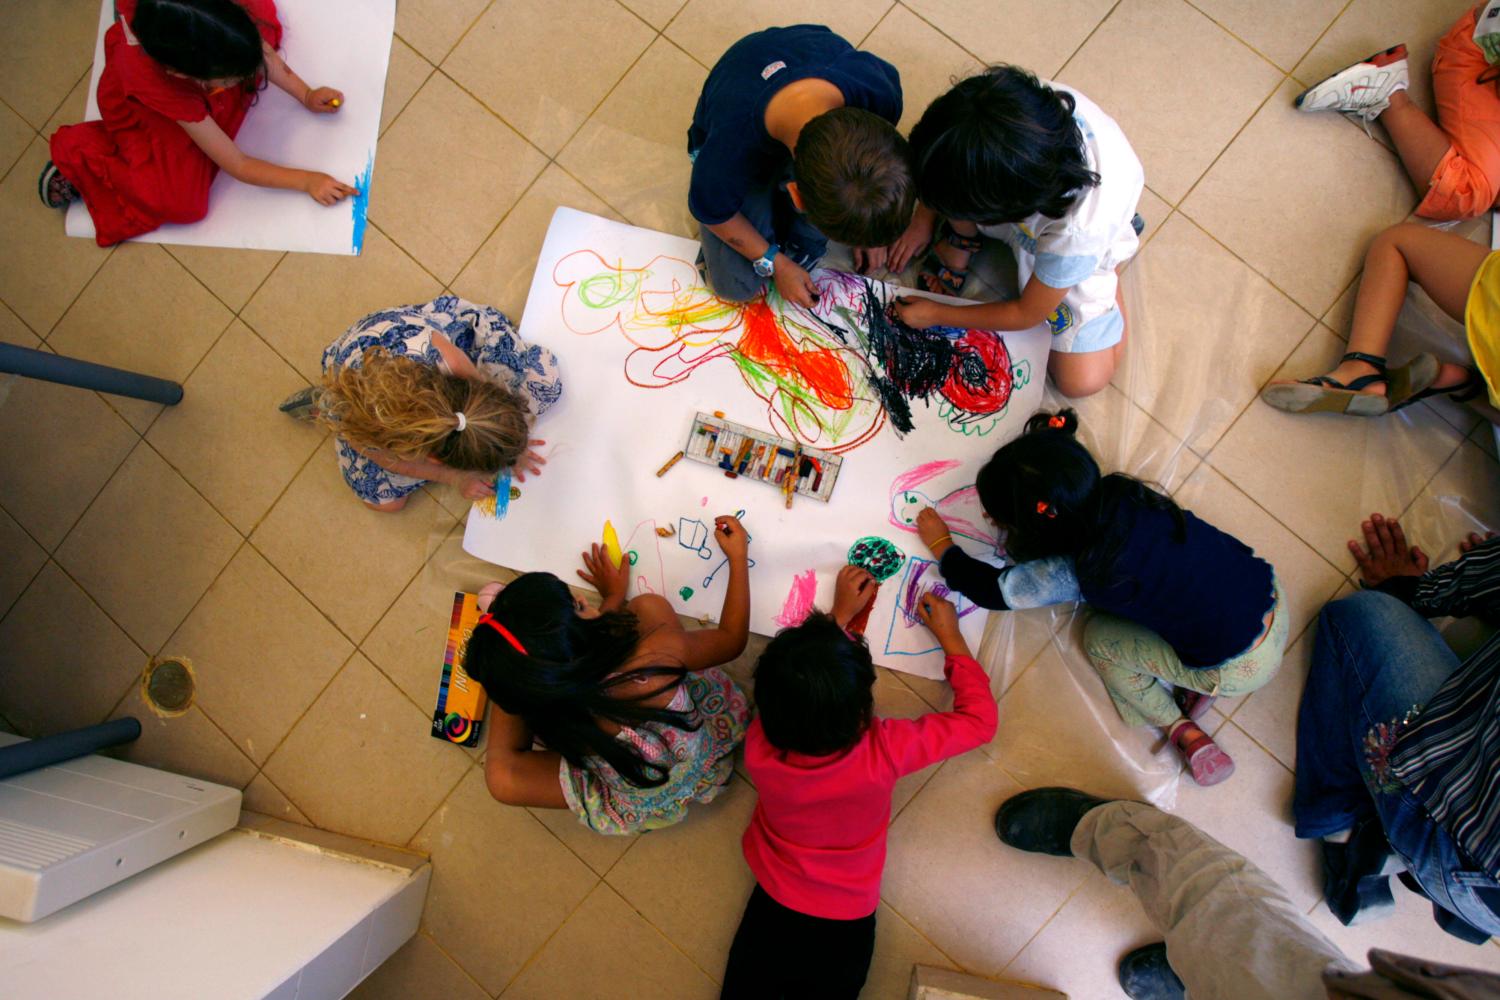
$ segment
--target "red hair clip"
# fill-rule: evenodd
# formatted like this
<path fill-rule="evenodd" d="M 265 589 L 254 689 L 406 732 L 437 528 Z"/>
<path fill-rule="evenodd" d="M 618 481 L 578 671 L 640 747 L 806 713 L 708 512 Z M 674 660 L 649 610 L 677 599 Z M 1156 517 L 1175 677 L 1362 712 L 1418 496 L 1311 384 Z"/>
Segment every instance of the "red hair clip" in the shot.
<path fill-rule="evenodd" d="M 525 649 L 512 633 L 489 613 L 485 613 L 476 621 L 476 626 L 487 625 L 501 635 L 513 648 L 517 652 L 523 655 L 528 655 Z"/>
<path fill-rule="evenodd" d="M 1049 518 L 1054 518 L 1058 515 L 1056 509 L 1045 501 L 1038 501 L 1036 505 L 1036 512 Z"/>
<path fill-rule="evenodd" d="M 1050 416 L 1047 422 L 1047 426 L 1052 429 L 1063 429 L 1066 425 L 1066 418 L 1060 414 Z"/>

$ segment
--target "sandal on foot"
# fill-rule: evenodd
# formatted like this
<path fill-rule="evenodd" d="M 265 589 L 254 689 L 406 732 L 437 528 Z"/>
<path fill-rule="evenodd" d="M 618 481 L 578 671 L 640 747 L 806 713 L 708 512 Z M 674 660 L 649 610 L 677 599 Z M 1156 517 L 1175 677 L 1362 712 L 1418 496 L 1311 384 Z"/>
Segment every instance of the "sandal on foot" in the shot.
<path fill-rule="evenodd" d="M 1391 405 L 1391 413 L 1422 400 L 1438 396 L 1447 396 L 1457 403 L 1467 402 L 1477 397 L 1487 389 L 1487 383 L 1476 367 L 1467 366 L 1465 380 L 1457 385 L 1441 388 L 1433 388 L 1432 384 L 1437 378 L 1436 371 L 1429 381 Z M 1440 364 L 1434 356 L 1432 360 L 1434 368 L 1440 368 Z M 1419 357 L 1432 357 L 1429 355 L 1423 355 Z"/>
<path fill-rule="evenodd" d="M 61 209 L 80 199 L 81 195 L 73 184 L 64 177 L 54 163 L 48 159 L 38 179 L 38 193 L 43 204 L 50 208 Z"/>
<path fill-rule="evenodd" d="M 1235 768 L 1234 762 L 1202 729 L 1192 722 L 1187 722 L 1178 725 L 1169 738 L 1187 765 L 1194 780 L 1198 785 L 1206 787 L 1220 783 L 1232 775 Z"/>
<path fill-rule="evenodd" d="M 956 297 L 960 296 L 969 272 L 968 268 L 960 269 L 951 267 L 943 262 L 934 245 L 924 259 L 924 268 L 919 274 L 919 281 L 926 290 L 936 293 L 943 293 Z M 951 227 L 945 224 L 943 234 L 937 239 L 961 251 L 972 254 L 980 250 L 983 245 L 981 238 L 964 236 L 953 231 Z"/>
<path fill-rule="evenodd" d="M 1380 382 L 1389 385 L 1391 378 L 1387 371 L 1385 358 L 1359 352 L 1349 352 L 1342 356 L 1341 361 L 1362 361 L 1375 367 L 1378 372 L 1358 377 L 1345 384 L 1324 375 L 1293 382 L 1277 382 L 1267 386 L 1260 394 L 1262 400 L 1272 407 L 1291 413 L 1334 412 L 1362 416 L 1379 416 L 1389 411 L 1390 402 L 1386 395 L 1361 392 L 1369 386 Z"/>
<path fill-rule="evenodd" d="M 1441 363 L 1437 357 L 1424 351 L 1403 365 L 1388 370 L 1389 381 L 1387 390 L 1388 412 L 1393 412 L 1433 394 L 1430 388 L 1441 372 Z"/>
<path fill-rule="evenodd" d="M 1173 692 L 1174 700 L 1181 711 L 1188 719 L 1195 722 L 1202 717 L 1217 700 L 1217 696 L 1212 695 L 1185 688 L 1179 687 Z"/>
<path fill-rule="evenodd" d="M 309 386 L 291 394 L 279 404 L 278 409 L 282 412 L 298 420 L 305 421 L 311 421 L 317 413 L 317 397 L 318 391 L 316 387 Z"/>

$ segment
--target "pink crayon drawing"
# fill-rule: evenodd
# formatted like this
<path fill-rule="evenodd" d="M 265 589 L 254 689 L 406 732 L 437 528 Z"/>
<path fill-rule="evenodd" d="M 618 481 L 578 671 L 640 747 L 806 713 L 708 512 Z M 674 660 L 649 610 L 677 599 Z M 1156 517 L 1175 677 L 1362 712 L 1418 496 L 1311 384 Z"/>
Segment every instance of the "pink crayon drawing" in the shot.
<path fill-rule="evenodd" d="M 937 460 L 920 465 L 896 477 L 891 486 L 891 504 L 890 523 L 902 530 L 915 533 L 917 516 L 924 507 L 932 506 L 943 519 L 952 534 L 973 540 L 996 552 L 1000 551 L 1001 541 L 995 528 L 985 517 L 974 485 L 963 486 L 934 499 L 918 487 L 961 465 L 958 460 Z"/>
<path fill-rule="evenodd" d="M 801 624 L 813 608 L 817 587 L 816 571 L 810 569 L 794 577 L 782 610 L 774 619 L 779 626 L 786 628 Z"/>

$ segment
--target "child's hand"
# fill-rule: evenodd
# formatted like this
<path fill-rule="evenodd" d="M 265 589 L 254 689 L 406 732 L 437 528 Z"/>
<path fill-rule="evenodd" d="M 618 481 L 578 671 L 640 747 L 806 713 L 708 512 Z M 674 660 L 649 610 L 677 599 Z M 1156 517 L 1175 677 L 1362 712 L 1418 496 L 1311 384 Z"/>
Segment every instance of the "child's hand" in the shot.
<path fill-rule="evenodd" d="M 1466 554 L 1471 551 L 1476 547 L 1496 537 L 1496 532 L 1486 532 L 1482 538 L 1478 533 L 1470 533 L 1465 540 L 1459 542 L 1458 548 L 1461 554 Z"/>
<path fill-rule="evenodd" d="M 533 439 L 528 442 L 529 448 L 516 463 L 514 467 L 517 482 L 525 483 L 527 474 L 539 475 L 542 470 L 541 466 L 546 465 L 546 459 L 537 454 L 533 449 L 538 446 L 544 445 L 545 441 L 541 439 Z"/>
<path fill-rule="evenodd" d="M 918 604 L 918 615 L 939 642 L 945 652 L 968 656 L 967 645 L 959 629 L 959 619 L 954 605 L 949 601 L 930 592 L 921 597 Z"/>
<path fill-rule="evenodd" d="M 309 88 L 303 99 L 303 103 L 306 108 L 314 113 L 325 114 L 337 113 L 344 102 L 344 95 L 338 90 L 327 87 Z"/>
<path fill-rule="evenodd" d="M 745 562 L 748 556 L 748 537 L 738 518 L 728 515 L 715 517 L 715 539 L 727 558 L 732 562 Z"/>
<path fill-rule="evenodd" d="M 331 206 L 350 196 L 359 195 L 359 190 L 341 182 L 326 174 L 311 172 L 305 184 L 304 189 L 306 193 L 321 205 Z"/>
<path fill-rule="evenodd" d="M 924 329 L 935 325 L 939 325 L 942 305 L 922 297 L 912 296 L 905 296 L 896 298 L 893 308 L 898 318 L 908 326 L 914 329 Z"/>
<path fill-rule="evenodd" d="M 837 576 L 832 611 L 832 616 L 840 627 L 846 628 L 851 620 L 874 598 L 876 590 L 876 582 L 872 574 L 863 568 L 851 565 L 847 565 L 841 568 Z"/>
<path fill-rule="evenodd" d="M 918 211 L 914 213 L 911 223 L 903 233 L 888 249 L 888 257 L 886 265 L 891 272 L 898 273 L 904 270 L 909 262 L 924 251 L 931 242 L 935 229 L 932 216 L 928 213 Z"/>
<path fill-rule="evenodd" d="M 941 516 L 931 507 L 926 507 L 918 515 L 916 523 L 918 533 L 921 540 L 935 556 L 940 558 L 945 550 L 953 545 L 951 533 Z"/>
<path fill-rule="evenodd" d="M 818 298 L 817 288 L 808 272 L 784 254 L 778 254 L 774 259 L 774 275 L 773 280 L 782 298 L 805 309 L 812 309 Z"/>
<path fill-rule="evenodd" d="M 463 497 L 472 501 L 482 500 L 495 495 L 495 477 L 483 473 L 461 472 L 459 480 L 455 484 L 459 489 Z"/>
<path fill-rule="evenodd" d="M 863 275 L 876 273 L 887 266 L 888 251 L 886 247 L 866 248 L 855 247 L 851 252 L 852 259 L 856 272 Z"/>
<path fill-rule="evenodd" d="M 629 586 L 630 564 L 628 557 L 622 558 L 619 565 L 615 565 L 603 545 L 595 542 L 589 550 L 581 554 L 585 569 L 577 571 L 579 576 L 600 593 L 602 599 L 601 610 L 614 610 L 624 605 Z"/>

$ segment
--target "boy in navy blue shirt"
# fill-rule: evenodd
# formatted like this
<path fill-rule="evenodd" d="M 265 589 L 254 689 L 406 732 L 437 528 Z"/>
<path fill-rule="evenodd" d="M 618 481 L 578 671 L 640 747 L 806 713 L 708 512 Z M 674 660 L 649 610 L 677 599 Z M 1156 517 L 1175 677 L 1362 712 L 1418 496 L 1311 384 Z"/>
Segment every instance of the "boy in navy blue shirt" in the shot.
<path fill-rule="evenodd" d="M 688 208 L 701 225 L 703 256 L 710 284 L 720 297 L 738 302 L 752 299 L 772 280 L 785 299 L 810 309 L 816 291 L 808 272 L 823 255 L 829 236 L 855 248 L 855 263 L 862 269 L 883 265 L 887 247 L 910 225 L 915 199 L 908 146 L 895 127 L 903 109 L 899 75 L 893 65 L 855 48 L 824 26 L 800 25 L 752 33 L 730 47 L 708 76 L 688 134 L 688 150 L 694 161 Z"/>

